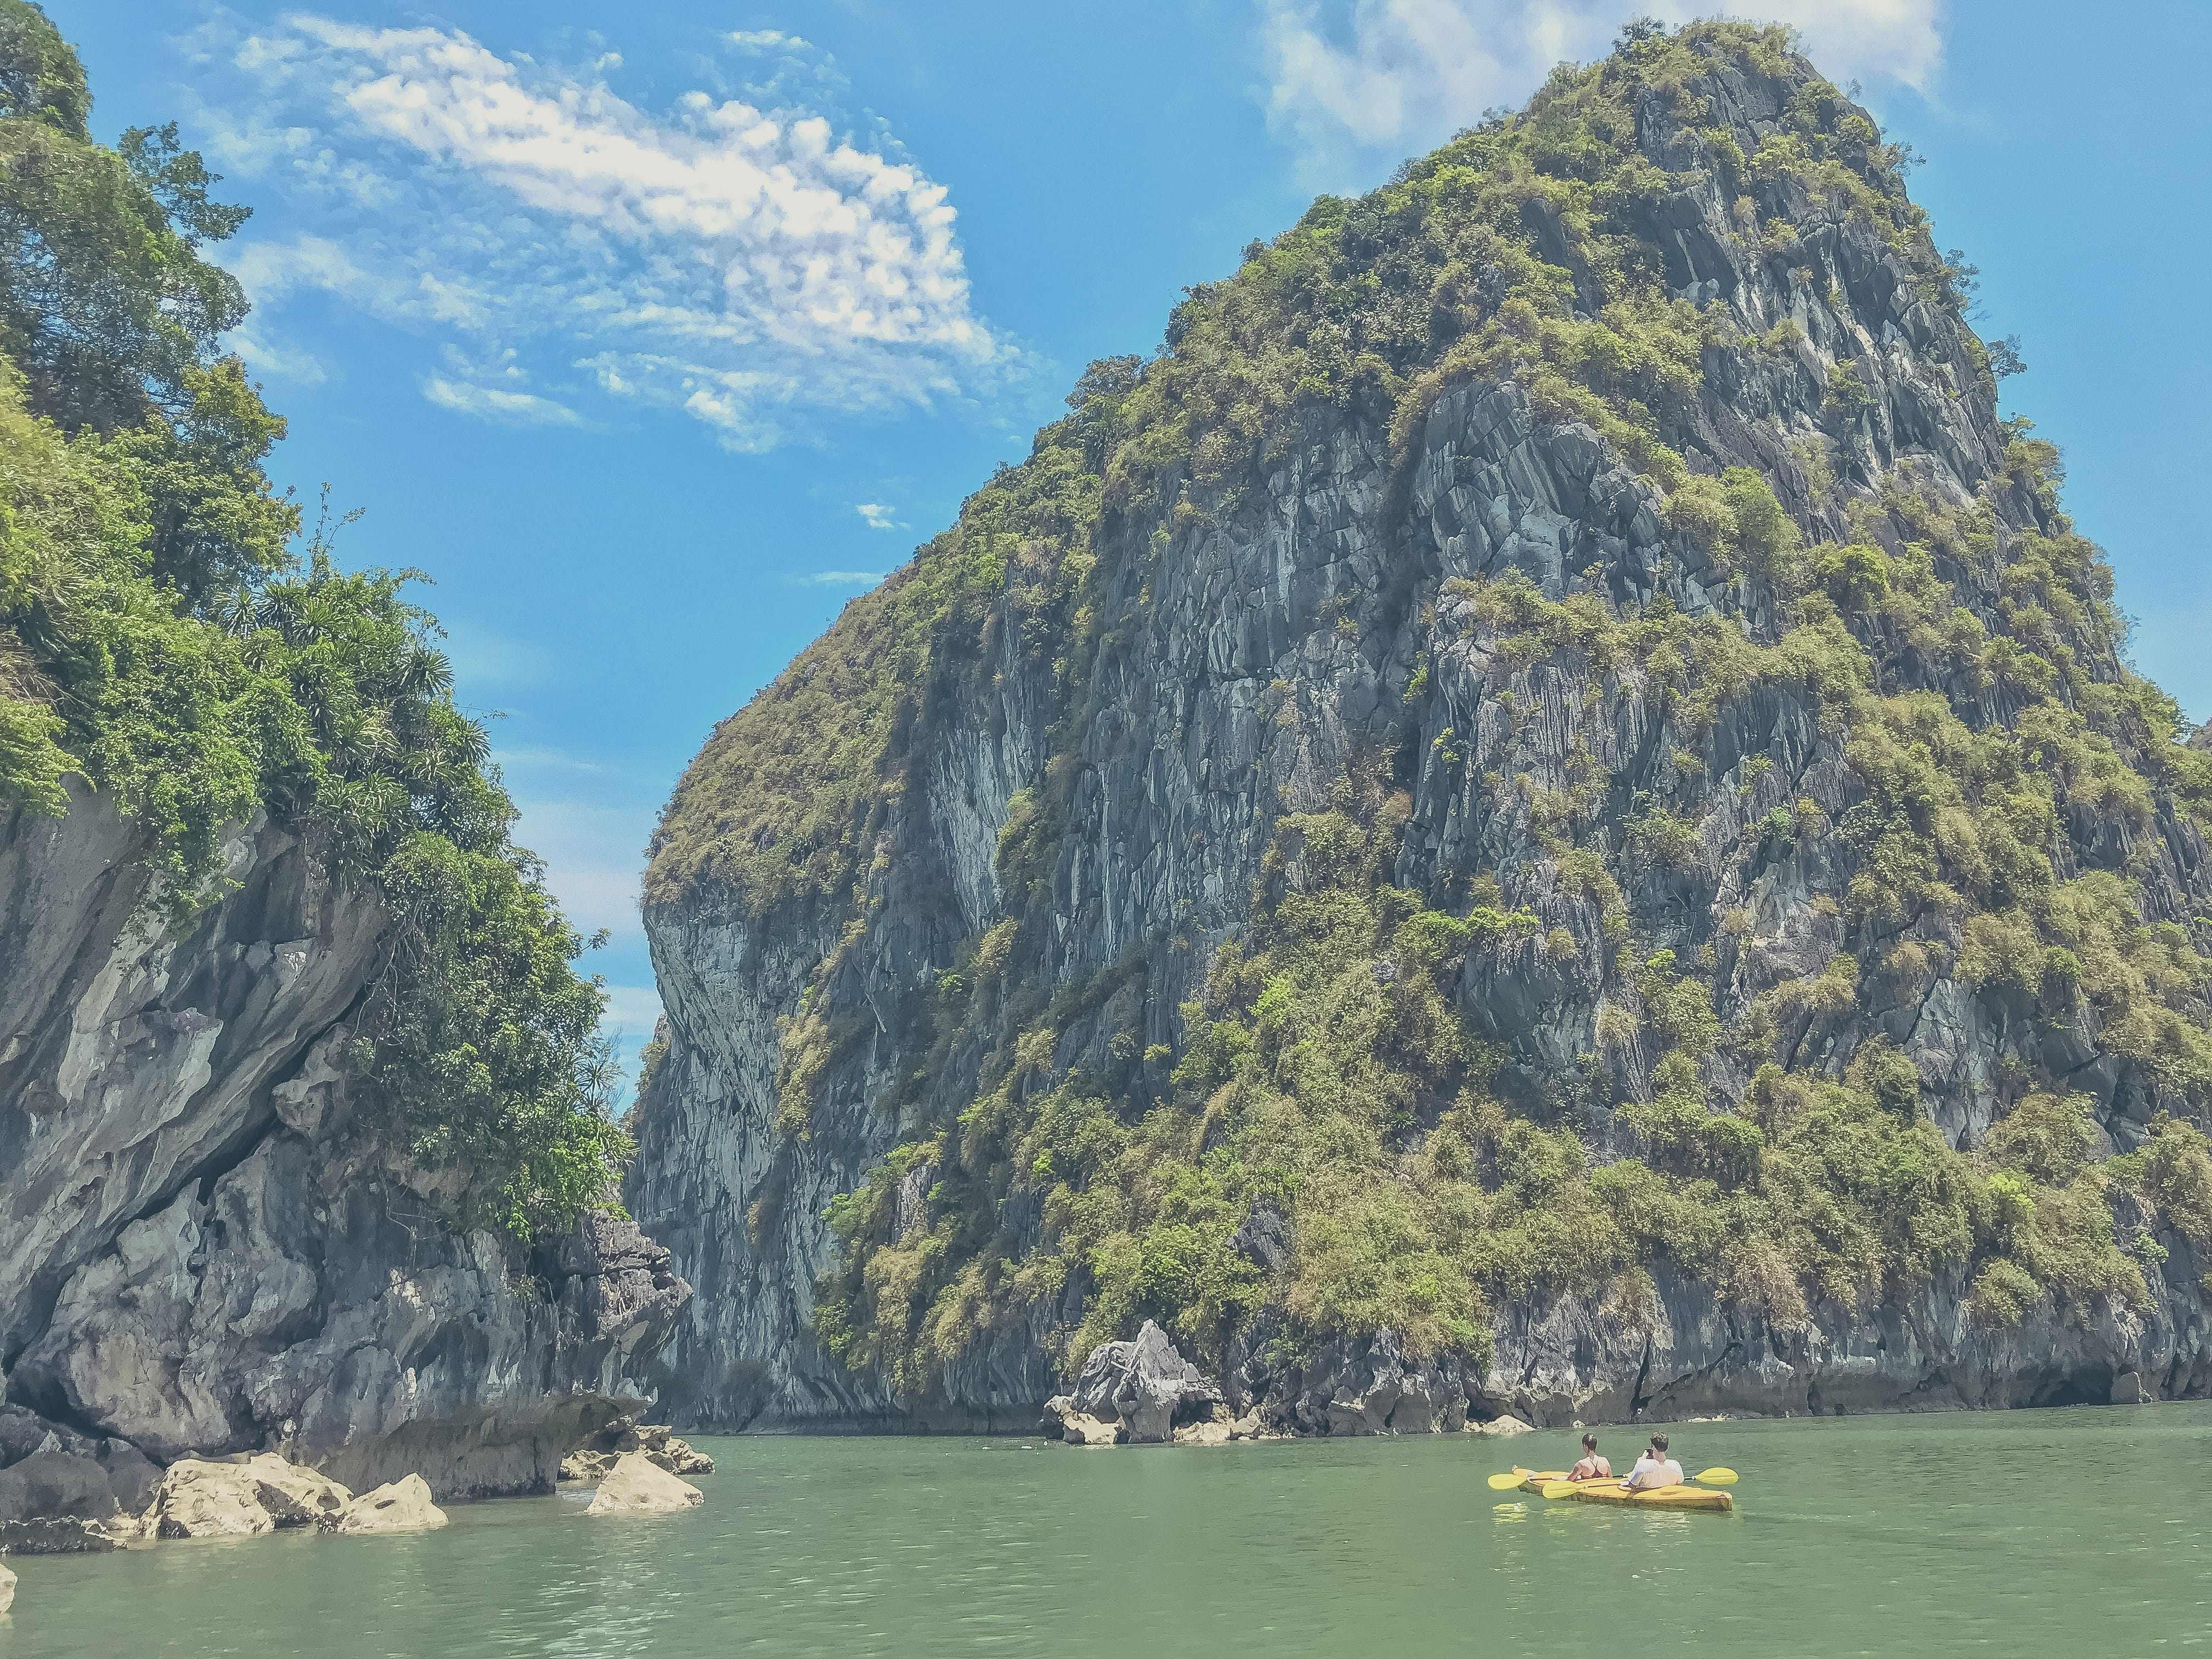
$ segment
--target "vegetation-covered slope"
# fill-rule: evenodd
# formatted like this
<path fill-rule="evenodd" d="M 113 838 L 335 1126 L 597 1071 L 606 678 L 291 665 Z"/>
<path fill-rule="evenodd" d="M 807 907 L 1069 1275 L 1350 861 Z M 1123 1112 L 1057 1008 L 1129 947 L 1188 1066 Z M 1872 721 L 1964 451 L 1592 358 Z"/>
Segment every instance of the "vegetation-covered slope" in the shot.
<path fill-rule="evenodd" d="M 1004 1394 L 1031 1348 L 1058 1365 L 1152 1316 L 1223 1367 L 1395 1333 L 1407 1352 L 1483 1364 L 1508 1316 L 1579 1297 L 1633 1331 L 1668 1321 L 1654 1275 L 1701 1284 L 1773 1340 L 1955 1302 L 1948 1342 L 1991 1344 L 2027 1320 L 2141 1329 L 2202 1296 L 2195 1265 L 2212 1245 L 2209 759 L 2179 742 L 2174 703 L 2126 666 L 2107 568 L 2059 507 L 2057 455 L 2024 421 L 1999 422 L 1991 356 L 1966 322 L 1972 270 L 1936 250 L 1899 149 L 1772 30 L 1632 27 L 1604 63 L 1559 70 L 1525 111 L 1473 129 L 1358 201 L 1325 198 L 1229 279 L 1189 290 L 1157 356 L 1095 363 L 1033 450 L 711 739 L 665 811 L 647 895 L 672 1027 L 647 1089 L 633 1206 L 702 1282 L 688 1352 L 706 1418 Z"/>
<path fill-rule="evenodd" d="M 456 708 L 431 617 L 400 598 L 407 573 L 343 573 L 332 566 L 324 525 L 299 556 L 300 507 L 271 488 L 262 465 L 284 429 L 221 340 L 246 310 L 238 283 L 202 254 L 246 217 L 209 196 L 216 181 L 169 128 L 131 130 L 111 149 L 89 136 L 90 97 L 76 57 L 36 6 L 0 0 L 0 808 L 52 815 L 67 811 L 64 779 L 79 775 L 137 823 L 163 878 L 158 902 L 176 927 L 223 896 L 222 833 L 260 813 L 308 838 L 331 870 L 380 896 L 391 921 L 380 969 L 354 1020 L 353 1065 L 386 1113 L 377 1132 L 422 1164 L 457 1170 L 467 1219 L 491 1221 L 523 1237 L 604 1200 L 628 1146 L 607 1115 L 610 1070 L 595 1042 L 601 994 L 572 966 L 581 945 L 543 886 L 537 862 L 507 839 L 514 810 L 489 766 L 484 732 Z"/>

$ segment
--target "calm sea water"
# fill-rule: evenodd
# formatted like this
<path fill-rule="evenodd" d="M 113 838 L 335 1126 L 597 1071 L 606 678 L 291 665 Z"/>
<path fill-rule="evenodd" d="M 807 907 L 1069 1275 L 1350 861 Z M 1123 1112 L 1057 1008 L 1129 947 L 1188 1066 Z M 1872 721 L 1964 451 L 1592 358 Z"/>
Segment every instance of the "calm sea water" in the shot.
<path fill-rule="evenodd" d="M 455 1507 L 449 1529 L 414 1539 L 337 1539 L 293 1534 L 235 1542 L 172 1543 L 119 1556 L 21 1559 L 16 1611 L 0 1621 L 3 1659 L 90 1656 L 1163 1656 L 1572 1655 L 1620 1646 L 1642 1652 L 1804 1656 L 1874 1654 L 2141 1655 L 2211 1642 L 2212 1406 L 1677 1425 L 1674 1446 L 1691 1470 L 1727 1462 L 1741 1471 L 1735 1516 L 1644 1514 L 1490 1492 L 1482 1477 L 1514 1462 L 1556 1465 L 1571 1448 L 1564 1431 L 1494 1443 L 1467 1437 L 1085 1451 L 1014 1440 L 754 1437 L 702 1441 L 720 1463 L 701 1510 L 666 1520 L 592 1520 L 565 1497 Z M 1616 1458 L 1633 1452 L 1636 1435 L 1606 1436 Z"/>

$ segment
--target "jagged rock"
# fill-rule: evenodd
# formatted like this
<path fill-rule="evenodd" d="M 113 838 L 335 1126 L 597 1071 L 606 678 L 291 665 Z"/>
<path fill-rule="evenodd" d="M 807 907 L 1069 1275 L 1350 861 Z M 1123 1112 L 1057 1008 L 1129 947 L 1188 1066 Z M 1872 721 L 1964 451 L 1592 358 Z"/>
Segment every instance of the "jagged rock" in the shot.
<path fill-rule="evenodd" d="M 0 1402 L 0 1468 L 4 1468 L 43 1449 L 86 1449 L 77 1446 L 66 1446 L 58 1430 L 27 1408 Z"/>
<path fill-rule="evenodd" d="M 258 1484 L 259 1501 L 278 1527 L 319 1525 L 342 1513 L 355 1499 L 351 1492 L 315 1471 L 292 1463 L 274 1453 L 251 1456 L 243 1465 L 247 1474 Z"/>
<path fill-rule="evenodd" d="M 713 1474 L 715 1465 L 711 1456 L 697 1451 L 665 1425 L 641 1425 L 634 1431 L 637 1449 L 642 1449 L 656 1466 L 669 1473 L 681 1476 Z"/>
<path fill-rule="evenodd" d="M 376 1534 L 419 1532 L 446 1527 L 449 1517 L 434 1503 L 431 1490 L 420 1475 L 411 1474 L 350 1499 L 339 1510 L 323 1517 L 321 1524 L 325 1531 L 345 1534 Z"/>
<path fill-rule="evenodd" d="M 715 1470 L 713 1458 L 696 1450 L 665 1425 L 642 1425 L 626 1419 L 608 1427 L 562 1462 L 559 1479 L 565 1482 L 593 1482 L 603 1479 L 623 1454 L 641 1451 L 659 1468 L 679 1476 L 710 1474 Z"/>
<path fill-rule="evenodd" d="M 1179 1445 L 1206 1445 L 1225 1444 L 1234 1437 L 1231 1422 L 1225 1414 L 1178 1426 L 1172 1431 L 1173 1443 Z"/>
<path fill-rule="evenodd" d="M 593 1484 L 603 1480 L 614 1466 L 621 1454 L 611 1451 L 580 1450 L 563 1459 L 560 1466 L 559 1480 L 563 1482 Z"/>
<path fill-rule="evenodd" d="M 647 1515 L 675 1512 L 701 1504 L 703 1497 L 698 1489 L 657 1466 L 643 1452 L 623 1453 L 595 1493 L 587 1510 L 592 1515 Z"/>
<path fill-rule="evenodd" d="M 163 1472 L 139 1528 L 145 1535 L 170 1538 L 250 1535 L 284 1528 L 327 1525 L 354 1500 L 348 1489 L 322 1474 L 273 1454 L 181 1459 Z"/>
<path fill-rule="evenodd" d="M 123 1547 L 129 1539 L 137 1535 L 137 1523 L 126 1516 L 110 1522 L 58 1518 L 0 1522 L 0 1555 L 35 1555 L 105 1553 Z"/>
<path fill-rule="evenodd" d="M 1098 1345 L 1088 1358 L 1072 1397 L 1075 1411 L 1102 1419 L 1119 1419 L 1125 1438 L 1134 1444 L 1166 1443 L 1176 1424 L 1208 1413 L 1222 1403 L 1221 1390 L 1182 1356 L 1156 1323 L 1147 1319 L 1135 1339 Z"/>
<path fill-rule="evenodd" d="M 143 1526 L 147 1535 L 163 1538 L 198 1538 L 254 1535 L 276 1530 L 276 1522 L 263 1503 L 261 1481 L 241 1465 L 186 1458 L 172 1464 L 165 1473 Z"/>
<path fill-rule="evenodd" d="M 0 1561 L 0 1614 L 7 1614 L 16 1595 L 18 1577 Z"/>
<path fill-rule="evenodd" d="M 1273 1203 L 1262 1202 L 1255 1206 L 1230 1241 L 1230 1249 L 1249 1260 L 1265 1274 L 1279 1272 L 1289 1257 L 1293 1242 L 1288 1221 Z"/>
<path fill-rule="evenodd" d="M 1279 1365 L 1270 1358 L 1272 1328 L 1264 1325 L 1232 1347 L 1231 1394 L 1241 1401 L 1262 1402 L 1267 1417 L 1299 1432 L 1348 1436 L 1456 1431 L 1467 1423 L 1471 1389 L 1464 1364 L 1449 1357 L 1416 1360 L 1407 1357 L 1398 1334 L 1386 1329 L 1368 1340 L 1329 1342 L 1295 1363 Z"/>
<path fill-rule="evenodd" d="M 1507 1413 L 1486 1421 L 1471 1421 L 1466 1425 L 1470 1431 L 1482 1435 L 1508 1437 L 1534 1431 L 1534 1426 Z"/>
<path fill-rule="evenodd" d="M 1111 1446 L 1119 1443 L 1121 1435 L 1121 1425 L 1116 1421 L 1104 1421 L 1087 1413 L 1070 1409 L 1061 1419 L 1061 1435 L 1067 1444 L 1085 1447 Z"/>
<path fill-rule="evenodd" d="M 56 1449 L 39 1451 L 0 1472 L 0 1522 L 53 1519 L 103 1521 L 117 1514 L 120 1507 L 106 1469 L 94 1458 Z"/>
<path fill-rule="evenodd" d="M 591 1215 L 520 1266 L 500 1237 L 456 1232 L 403 1169 L 349 1132 L 343 1021 L 380 961 L 387 919 L 365 887 L 333 881 L 320 854 L 261 820 L 232 830 L 223 848 L 227 890 L 174 932 L 148 898 L 160 865 L 111 800 L 71 781 L 66 817 L 0 812 L 0 1353 L 10 1357 L 0 1393 L 47 1402 L 82 1429 L 58 1435 L 58 1449 L 99 1460 L 118 1504 L 143 1510 L 155 1461 L 274 1449 L 357 1488 L 420 1469 L 441 1493 L 472 1496 L 550 1488 L 561 1455 L 602 1426 L 644 1408 L 652 1360 L 689 1293 L 665 1252 L 619 1217 Z M 52 1428 L 11 1407 L 0 1409 L 0 1467 L 22 1462 Z"/>

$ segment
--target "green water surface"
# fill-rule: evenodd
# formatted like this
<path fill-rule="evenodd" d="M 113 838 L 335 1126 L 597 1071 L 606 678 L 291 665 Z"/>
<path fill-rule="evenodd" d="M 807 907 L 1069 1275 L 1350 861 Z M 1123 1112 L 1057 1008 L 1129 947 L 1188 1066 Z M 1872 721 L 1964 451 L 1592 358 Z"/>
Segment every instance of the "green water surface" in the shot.
<path fill-rule="evenodd" d="M 448 1529 L 419 1537 L 348 1539 L 293 1534 L 232 1542 L 170 1543 L 110 1557 L 21 1559 L 16 1610 L 0 1620 L 0 1659 L 89 1656 L 582 1656 L 873 1655 L 1231 1656 L 1655 1653 L 1778 1656 L 1887 1654 L 2141 1655 L 2212 1641 L 2212 1582 L 2203 1523 L 2212 1507 L 2212 1405 L 1674 1425 L 1674 1451 L 1692 1471 L 1722 1462 L 1741 1471 L 1735 1515 L 1632 1512 L 1489 1492 L 1483 1477 L 1512 1463 L 1559 1464 L 1574 1438 L 1562 1431 L 1503 1442 L 1462 1437 L 1079 1450 L 1028 1440 L 757 1437 L 700 1441 L 720 1462 L 702 1509 L 669 1519 L 590 1519 L 571 1497 L 455 1506 Z M 1626 1429 L 1606 1432 L 1606 1450 L 1625 1459 L 1639 1441 Z"/>

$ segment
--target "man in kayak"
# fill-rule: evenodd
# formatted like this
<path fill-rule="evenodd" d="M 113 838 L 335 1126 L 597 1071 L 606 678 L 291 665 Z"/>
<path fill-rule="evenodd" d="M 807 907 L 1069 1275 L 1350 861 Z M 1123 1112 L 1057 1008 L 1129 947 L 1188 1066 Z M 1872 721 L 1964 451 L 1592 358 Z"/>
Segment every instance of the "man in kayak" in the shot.
<path fill-rule="evenodd" d="M 1645 1491 L 1685 1484 L 1681 1464 L 1669 1456 L 1668 1437 L 1663 1432 L 1651 1436 L 1650 1446 L 1638 1459 L 1625 1484 L 1628 1491 Z"/>
<path fill-rule="evenodd" d="M 1609 1461 L 1599 1455 L 1597 1450 L 1598 1440 L 1595 1434 L 1586 1432 L 1582 1437 L 1583 1455 L 1569 1473 L 1567 1480 L 1575 1482 L 1612 1478 Z"/>

